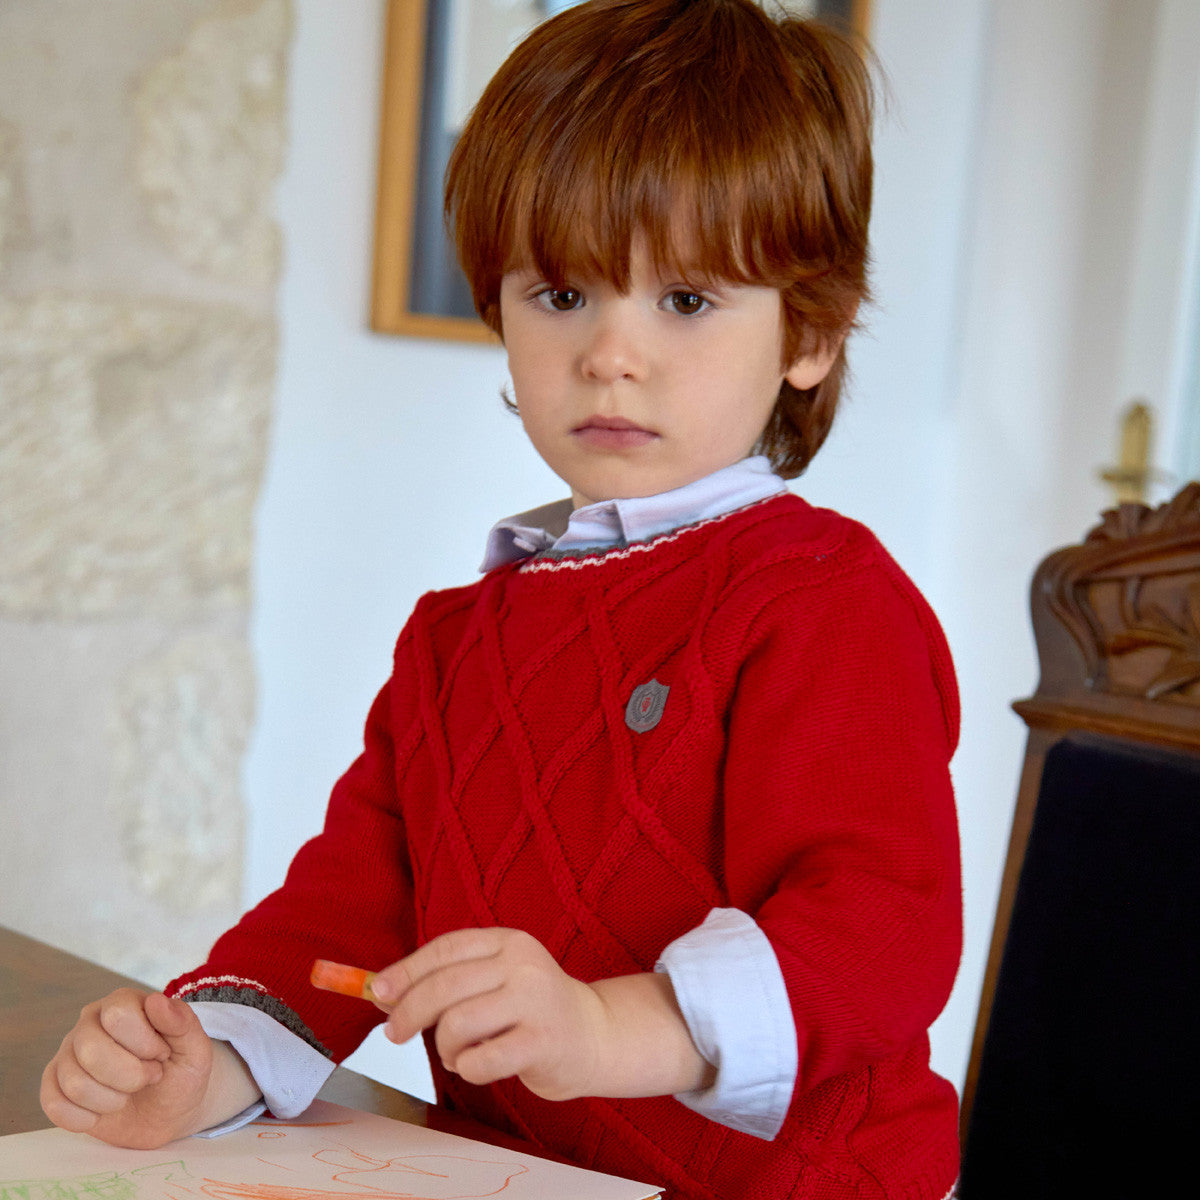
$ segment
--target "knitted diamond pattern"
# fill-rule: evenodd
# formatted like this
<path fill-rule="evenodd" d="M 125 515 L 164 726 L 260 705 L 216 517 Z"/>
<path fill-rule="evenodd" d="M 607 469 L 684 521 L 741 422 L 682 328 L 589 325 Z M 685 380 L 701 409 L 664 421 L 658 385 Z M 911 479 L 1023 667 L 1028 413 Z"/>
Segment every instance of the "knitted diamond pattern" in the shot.
<path fill-rule="evenodd" d="M 432 1064 L 441 1102 L 598 1169 L 666 1184 L 671 1195 L 714 1199 L 891 1195 L 940 1200 L 956 1177 L 957 1146 L 954 1090 L 929 1072 L 926 1029 L 949 993 L 960 947 L 957 844 L 947 766 L 957 732 L 957 700 L 945 641 L 923 601 L 867 530 L 787 494 L 639 546 L 563 560 L 548 556 L 499 568 L 474 585 L 424 596 L 398 643 L 393 677 L 371 710 L 364 753 L 334 790 L 324 833 L 299 852 L 284 886 L 219 942 L 208 965 L 172 986 L 215 976 L 248 977 L 290 1007 L 340 1060 L 379 1015 L 367 1005 L 307 988 L 307 966 L 318 956 L 379 968 L 449 929 L 495 925 L 527 929 L 573 976 L 589 980 L 651 969 L 662 949 L 720 905 L 751 912 L 775 947 L 793 1005 L 802 1065 L 790 1114 L 773 1143 L 714 1124 L 672 1099 L 541 1101 L 513 1080 L 475 1088 Z M 624 717 L 632 693 L 651 680 L 670 689 L 658 723 L 641 732 Z"/>

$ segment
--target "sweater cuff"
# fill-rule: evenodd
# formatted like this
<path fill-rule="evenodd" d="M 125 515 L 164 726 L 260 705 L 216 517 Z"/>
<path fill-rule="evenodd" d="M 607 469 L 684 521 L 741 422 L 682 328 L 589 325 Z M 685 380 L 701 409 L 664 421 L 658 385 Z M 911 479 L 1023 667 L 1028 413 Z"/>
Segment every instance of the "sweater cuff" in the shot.
<path fill-rule="evenodd" d="M 296 1117 L 308 1108 L 334 1068 L 334 1063 L 257 1007 L 236 1003 L 195 1000 L 192 1005 L 202 1027 L 211 1038 L 228 1042 L 245 1062 L 262 1093 L 266 1108 L 277 1118 Z M 251 1112 L 252 1106 L 236 1117 L 212 1130 L 212 1134 L 239 1127 L 262 1112 Z"/>
<path fill-rule="evenodd" d="M 737 909 L 713 909 L 702 924 L 666 946 L 654 970 L 668 973 L 688 1029 L 701 1055 L 716 1068 L 716 1081 L 708 1088 L 675 1096 L 681 1103 L 713 1121 L 769 1141 L 776 1136 L 787 1114 L 796 1080 L 798 1061 L 795 1025 L 785 982 L 770 941 L 751 917 Z"/>

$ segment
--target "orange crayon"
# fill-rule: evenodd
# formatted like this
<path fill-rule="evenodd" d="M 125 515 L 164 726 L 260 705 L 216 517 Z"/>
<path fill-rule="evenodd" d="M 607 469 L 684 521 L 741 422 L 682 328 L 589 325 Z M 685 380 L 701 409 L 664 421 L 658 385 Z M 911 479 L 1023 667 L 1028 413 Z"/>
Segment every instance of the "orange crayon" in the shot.
<path fill-rule="evenodd" d="M 357 997 L 374 1001 L 371 985 L 376 973 L 326 960 L 316 959 L 313 965 L 310 976 L 310 981 L 314 987 L 349 996 Z"/>

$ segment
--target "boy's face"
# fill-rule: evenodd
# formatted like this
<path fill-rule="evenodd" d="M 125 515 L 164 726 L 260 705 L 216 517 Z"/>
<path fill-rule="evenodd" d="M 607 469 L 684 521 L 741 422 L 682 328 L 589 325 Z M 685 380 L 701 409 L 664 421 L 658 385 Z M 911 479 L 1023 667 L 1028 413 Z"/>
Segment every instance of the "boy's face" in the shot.
<path fill-rule="evenodd" d="M 785 378 L 800 390 L 815 386 L 831 368 L 838 346 L 783 366 L 781 293 L 774 288 L 717 282 L 701 284 L 658 272 L 649 254 L 635 243 L 631 257 L 630 290 L 624 295 L 602 280 L 545 281 L 535 269 L 514 271 L 503 278 L 500 299 L 504 338 L 517 406 L 527 433 L 543 460 L 569 485 L 576 507 L 601 500 L 653 495 L 685 485 L 749 455 L 765 427 Z"/>

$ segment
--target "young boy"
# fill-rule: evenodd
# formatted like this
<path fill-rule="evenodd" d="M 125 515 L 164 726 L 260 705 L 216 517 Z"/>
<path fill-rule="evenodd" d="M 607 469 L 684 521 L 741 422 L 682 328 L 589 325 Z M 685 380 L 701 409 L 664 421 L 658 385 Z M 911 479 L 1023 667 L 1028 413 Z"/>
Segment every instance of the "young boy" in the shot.
<path fill-rule="evenodd" d="M 303 1110 L 332 1068 L 382 1019 L 396 1042 L 424 1030 L 440 1102 L 595 1168 L 661 1183 L 675 1197 L 946 1197 L 957 1170 L 956 1096 L 929 1068 L 927 1028 L 948 997 L 961 947 L 958 848 L 948 768 L 958 729 L 955 682 L 941 631 L 920 595 L 867 530 L 786 491 L 828 433 L 844 373 L 844 338 L 866 293 L 870 99 L 863 63 L 842 39 L 803 22 L 770 19 L 749 0 L 594 0 L 539 26 L 493 79 L 457 146 L 446 183 L 460 254 L 481 315 L 505 340 L 516 408 L 536 449 L 570 489 L 571 498 L 496 525 L 479 583 L 424 596 L 399 638 L 391 677 L 368 716 L 364 752 L 333 790 L 324 832 L 300 850 L 283 885 L 218 941 L 207 964 L 153 995 L 122 991 L 86 1008 L 44 1076 L 43 1105 L 54 1122 L 120 1144 L 148 1146 L 270 1109 L 283 1116 Z M 307 976 L 316 957 L 377 969 L 374 1005 L 312 989 Z"/>

